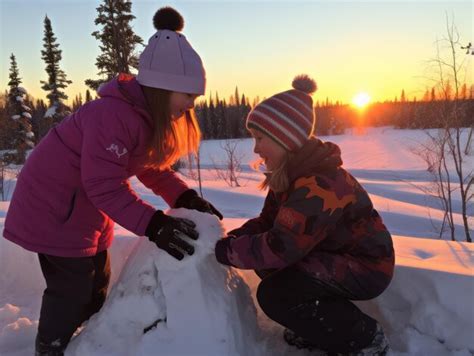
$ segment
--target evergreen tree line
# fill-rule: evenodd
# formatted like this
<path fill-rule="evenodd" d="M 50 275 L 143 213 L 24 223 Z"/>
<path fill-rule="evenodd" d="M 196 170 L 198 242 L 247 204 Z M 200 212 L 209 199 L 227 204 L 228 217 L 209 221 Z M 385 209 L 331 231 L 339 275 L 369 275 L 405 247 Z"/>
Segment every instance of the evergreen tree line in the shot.
<path fill-rule="evenodd" d="M 195 110 L 201 130 L 203 139 L 216 139 L 235 138 L 250 137 L 245 126 L 245 119 L 250 111 L 251 107 L 248 100 L 244 94 L 240 97 L 237 86 L 234 95 L 229 98 L 229 105 L 225 100 L 220 100 L 217 92 L 214 100 L 210 94 L 209 100 L 204 101 L 199 103 L 195 106 Z"/>
<path fill-rule="evenodd" d="M 383 126 L 393 126 L 397 128 L 422 129 L 443 127 L 445 123 L 441 118 L 446 117 L 446 112 L 452 112 L 454 105 L 458 106 L 459 120 L 459 125 L 463 127 L 470 127 L 474 122 L 474 100 L 471 93 L 468 98 L 455 100 L 436 99 L 425 101 L 402 101 L 396 100 L 368 105 L 365 109 L 360 110 L 351 105 L 332 102 L 328 100 L 315 103 L 316 129 L 316 135 L 334 135 L 343 134 L 345 129 L 360 126 L 368 127 Z M 235 93 L 228 100 L 219 98 L 219 94 L 210 95 L 208 99 L 198 102 L 195 108 L 196 115 L 202 132 L 203 139 L 248 138 L 249 134 L 245 127 L 246 116 L 256 104 L 257 100 L 252 101 L 243 94 L 239 96 L 237 87 Z M 10 149 L 14 148 L 17 135 L 13 134 L 18 128 L 10 117 L 7 104 L 8 92 L 0 96 L 0 150 Z M 48 108 L 46 103 L 42 99 L 34 100 L 30 95 L 26 95 L 23 104 L 30 109 L 32 131 L 35 137 L 42 137 L 45 133 L 41 124 Z M 80 94 L 76 96 L 72 103 L 70 110 L 74 111 L 83 104 L 93 99 L 88 89 L 84 98 Z"/>
<path fill-rule="evenodd" d="M 323 103 L 317 102 L 315 106 L 316 124 L 316 135 L 331 135 L 343 133 L 346 128 L 359 127 L 393 126 L 402 129 L 418 129 L 443 128 L 446 124 L 445 118 L 456 109 L 457 114 L 456 123 L 452 122 L 452 126 L 469 127 L 474 124 L 474 84 L 468 89 L 465 83 L 461 88 L 457 100 L 450 91 L 433 89 L 423 96 L 423 100 L 419 101 L 415 98 L 411 101 L 407 101 L 403 89 L 400 99 L 396 98 L 392 101 L 371 104 L 361 110 L 351 105 L 337 103 L 333 104 L 327 100 Z"/>
<path fill-rule="evenodd" d="M 22 81 L 14 53 L 10 57 L 9 90 L 0 96 L 0 149 L 17 150 L 12 160 L 20 164 L 24 159 L 27 149 L 33 147 L 51 128 L 84 103 L 93 99 L 91 91 L 87 90 L 83 99 L 80 93 L 73 99 L 71 107 L 64 103 L 69 98 L 64 92 L 71 82 L 60 66 L 62 53 L 53 30 L 51 21 L 46 14 L 43 22 L 44 26 L 43 49 L 40 54 L 45 64 L 46 80 L 41 80 L 42 88 L 47 94 L 46 101 L 32 99 L 21 85 Z M 474 85 L 468 90 L 465 84 L 456 100 L 453 95 L 453 89 L 448 85 L 438 95 L 435 88 L 426 91 L 421 101 L 408 101 L 403 90 L 399 100 L 369 105 L 365 110 L 360 111 L 349 105 L 333 104 L 327 98 L 325 102 L 316 102 L 315 111 L 317 120 L 316 131 L 317 135 L 338 134 L 343 133 L 345 128 L 355 126 L 368 126 L 391 125 L 401 128 L 430 128 L 443 126 L 439 113 L 448 112 L 453 105 L 457 106 L 461 124 L 471 127 L 473 119 L 473 97 Z M 99 29 L 90 34 L 99 41 L 101 52 L 96 59 L 96 64 L 98 77 L 84 80 L 94 94 L 100 84 L 108 81 L 120 73 L 132 73 L 138 66 L 138 57 L 135 50 L 138 45 L 143 45 L 143 40 L 132 31 L 131 21 L 136 17 L 131 14 L 132 1 L 122 0 L 104 0 L 96 9 L 98 14 L 95 23 Z M 215 139 L 249 137 L 245 126 L 245 119 L 250 110 L 260 101 L 258 97 L 251 102 L 245 95 L 240 96 L 237 88 L 228 101 L 219 99 L 218 94 L 196 105 L 196 112 L 204 139 Z"/>
<path fill-rule="evenodd" d="M 393 126 L 402 129 L 406 128 L 415 129 L 441 128 L 445 126 L 445 119 L 456 105 L 458 115 L 456 125 L 463 127 L 469 127 L 474 124 L 474 85 L 467 91 L 467 85 L 463 85 L 460 91 L 459 98 L 455 99 L 449 92 L 443 91 L 437 95 L 434 88 L 426 93 L 421 102 L 415 98 L 411 101 L 407 101 L 403 89 L 400 99 L 396 98 L 392 101 L 371 104 L 361 110 L 351 105 L 331 102 L 328 98 L 324 101 L 315 103 L 316 126 L 315 131 L 317 135 L 334 135 L 343 134 L 346 128 L 359 127 Z M 200 102 L 195 108 L 199 123 L 204 139 L 247 138 L 249 134 L 245 127 L 246 118 L 251 109 L 258 103 L 258 98 L 254 99 L 250 106 L 250 100 L 243 95 L 239 101 L 238 88 L 231 97 L 228 104 L 217 95 L 213 99 L 212 94 L 208 100 Z"/>

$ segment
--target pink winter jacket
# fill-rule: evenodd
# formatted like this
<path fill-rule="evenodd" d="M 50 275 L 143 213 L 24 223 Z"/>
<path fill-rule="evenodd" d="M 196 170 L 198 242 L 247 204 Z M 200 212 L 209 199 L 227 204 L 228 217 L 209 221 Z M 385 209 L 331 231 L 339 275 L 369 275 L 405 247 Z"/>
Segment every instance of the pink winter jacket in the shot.
<path fill-rule="evenodd" d="M 7 215 L 3 234 L 5 238 L 31 251 L 58 256 L 69 257 L 90 256 L 108 248 L 112 242 L 114 221 L 139 236 L 144 235 L 147 226 L 156 209 L 139 198 L 130 185 L 128 179 L 135 175 L 146 186 L 172 206 L 179 195 L 189 187 L 171 171 L 157 171 L 143 167 L 146 157 L 146 145 L 152 134 L 151 119 L 145 108 L 145 100 L 140 87 L 134 78 L 119 77 L 106 84 L 99 92 L 100 99 L 87 103 L 52 129 L 30 155 L 20 173 Z"/>

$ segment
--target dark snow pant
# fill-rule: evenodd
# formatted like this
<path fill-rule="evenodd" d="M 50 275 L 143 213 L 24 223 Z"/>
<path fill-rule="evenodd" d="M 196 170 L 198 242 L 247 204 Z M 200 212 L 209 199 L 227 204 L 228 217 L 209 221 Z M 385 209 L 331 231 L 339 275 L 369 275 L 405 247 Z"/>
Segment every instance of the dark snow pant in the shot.
<path fill-rule="evenodd" d="M 46 288 L 43 295 L 36 344 L 37 354 L 47 354 L 51 345 L 51 352 L 55 349 L 64 350 L 76 329 L 86 320 L 101 308 L 105 300 L 110 277 L 110 262 L 106 249 L 95 256 L 75 258 L 52 256 L 38 253 L 41 269 L 46 281 Z M 44 350 L 38 353 L 39 349 Z"/>
<path fill-rule="evenodd" d="M 376 329 L 376 321 L 361 311 L 348 298 L 355 299 L 341 288 L 315 279 L 296 269 L 291 267 L 271 273 L 264 271 L 257 271 L 258 275 L 263 278 L 257 289 L 257 299 L 262 309 L 269 318 L 291 330 L 297 335 L 305 339 L 317 348 L 328 352 L 345 353 L 356 351 L 368 346 L 373 340 Z"/>

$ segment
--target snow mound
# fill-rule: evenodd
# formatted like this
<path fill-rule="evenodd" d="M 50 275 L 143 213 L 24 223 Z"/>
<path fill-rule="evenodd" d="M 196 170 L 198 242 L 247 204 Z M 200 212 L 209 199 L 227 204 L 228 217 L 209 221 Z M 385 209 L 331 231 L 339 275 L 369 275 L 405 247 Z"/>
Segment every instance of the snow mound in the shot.
<path fill-rule="evenodd" d="M 474 293 L 474 280 L 472 272 L 474 265 L 474 246 L 468 243 L 433 240 L 429 240 L 429 250 L 426 250 L 426 240 L 393 236 L 396 255 L 396 267 L 392 283 L 382 295 L 372 301 L 364 302 L 356 302 L 358 306 L 373 316 L 383 324 L 388 335 L 393 349 L 413 355 L 470 355 L 474 350 L 474 341 L 472 334 L 474 327 L 474 310 L 471 306 Z"/>
<path fill-rule="evenodd" d="M 8 350 L 12 350 L 21 349 L 27 340 L 34 340 L 37 331 L 38 321 L 31 321 L 27 318 L 21 317 L 3 327 L 0 333 L 0 354 L 6 353 Z"/>
<path fill-rule="evenodd" d="M 210 355 L 258 355 L 263 353 L 260 347 L 261 334 L 257 324 L 256 309 L 251 296 L 251 291 L 239 274 L 230 268 L 218 264 L 214 256 L 214 242 L 224 234 L 223 227 L 217 218 L 208 214 L 182 209 L 171 210 L 170 215 L 190 219 L 196 223 L 200 238 L 196 241 L 192 241 L 196 248 L 195 254 L 178 261 L 144 238 L 136 246 L 101 311 L 90 319 L 82 331 L 69 345 L 66 355 L 152 355 L 158 353 L 165 355 L 203 354 Z M 248 344 L 257 346 L 249 348 Z"/>

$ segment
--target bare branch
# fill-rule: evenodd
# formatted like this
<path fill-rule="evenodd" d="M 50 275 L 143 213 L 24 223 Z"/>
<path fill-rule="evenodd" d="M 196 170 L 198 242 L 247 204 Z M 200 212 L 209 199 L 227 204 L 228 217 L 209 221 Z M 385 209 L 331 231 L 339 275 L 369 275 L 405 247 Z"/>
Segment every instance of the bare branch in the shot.
<path fill-rule="evenodd" d="M 214 170 L 217 177 L 223 180 L 231 187 L 240 187 L 239 178 L 240 172 L 242 171 L 241 167 L 241 163 L 245 155 L 237 153 L 238 142 L 236 141 L 226 140 L 224 145 L 220 145 L 222 149 L 226 152 L 226 159 L 224 163 L 224 169 L 221 168 L 222 164 L 217 164 L 213 157 L 211 159 L 213 162 Z"/>

